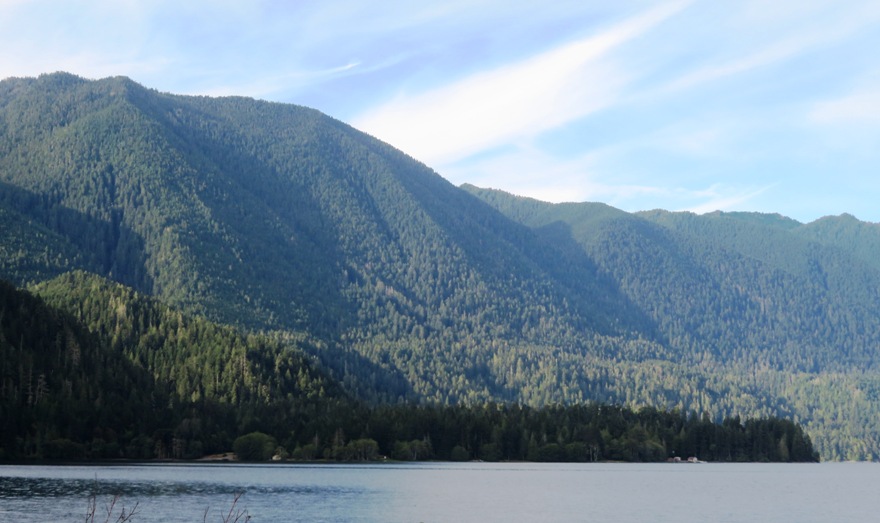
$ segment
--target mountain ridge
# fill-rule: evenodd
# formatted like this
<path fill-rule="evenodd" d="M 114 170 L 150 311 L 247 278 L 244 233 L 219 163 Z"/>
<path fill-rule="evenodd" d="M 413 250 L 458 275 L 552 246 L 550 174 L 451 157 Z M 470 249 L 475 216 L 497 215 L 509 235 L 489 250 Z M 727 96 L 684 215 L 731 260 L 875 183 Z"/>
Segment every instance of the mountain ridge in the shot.
<path fill-rule="evenodd" d="M 870 291 L 880 285 L 880 235 L 876 226 L 843 216 L 804 224 L 780 216 L 745 213 L 690 214 L 659 211 L 628 213 L 600 203 L 552 204 L 468 185 L 456 187 L 408 155 L 312 109 L 239 97 L 211 98 L 159 93 L 121 77 L 91 81 L 64 74 L 0 81 L 0 215 L 4 220 L 0 276 L 21 285 L 37 283 L 71 270 L 83 270 L 116 280 L 176 308 L 246 329 L 291 333 L 310 339 L 309 350 L 348 391 L 372 402 L 474 403 L 496 401 L 541 405 L 595 400 L 728 415 L 794 415 L 805 421 L 824 457 L 864 459 L 880 458 L 879 426 L 858 416 L 858 425 L 842 418 L 840 404 L 880 414 L 880 404 L 871 392 L 879 381 L 880 300 Z M 841 400 L 851 389 L 866 393 Z"/>

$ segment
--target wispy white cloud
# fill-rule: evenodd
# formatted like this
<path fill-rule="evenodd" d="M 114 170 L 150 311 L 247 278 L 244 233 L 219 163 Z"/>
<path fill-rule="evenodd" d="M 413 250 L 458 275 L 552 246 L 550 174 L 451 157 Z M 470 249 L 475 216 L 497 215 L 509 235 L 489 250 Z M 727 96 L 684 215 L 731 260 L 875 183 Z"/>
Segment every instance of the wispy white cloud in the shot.
<path fill-rule="evenodd" d="M 682 8 L 683 2 L 662 6 L 628 20 L 598 35 L 571 43 L 517 63 L 474 75 L 445 86 L 417 95 L 403 95 L 354 119 L 354 125 L 433 165 L 442 165 L 503 143 L 523 140 L 596 111 L 613 103 L 629 76 L 603 57 L 616 47 L 643 34 Z"/>
<path fill-rule="evenodd" d="M 72 0 L 60 3 L 49 0 L 0 0 L 0 47 L 17 50 L 0 60 L 0 77 L 36 75 L 61 69 L 91 78 L 125 74 L 154 87 L 190 94 L 223 95 L 232 94 L 271 98 L 289 98 L 299 90 L 319 88 L 321 83 L 351 75 L 363 75 L 392 67 L 411 56 L 406 39 L 397 33 L 415 34 L 418 28 L 441 22 L 451 26 L 457 15 L 466 11 L 468 1 L 426 5 L 395 1 L 374 5 L 350 0 L 310 3 L 241 2 L 232 0 L 178 2 L 174 0 Z M 395 38 L 404 44 L 395 48 Z"/>
<path fill-rule="evenodd" d="M 810 120 L 816 123 L 827 124 L 851 124 L 855 123 L 880 124 L 880 87 L 869 90 L 861 90 L 847 94 L 839 98 L 823 101 L 816 104 L 809 113 Z"/>
<path fill-rule="evenodd" d="M 713 56 L 714 63 L 686 72 L 676 79 L 648 94 L 655 96 L 668 94 L 737 75 L 741 75 L 791 59 L 851 37 L 859 32 L 870 28 L 880 20 L 880 9 L 869 4 L 857 5 L 842 9 L 837 3 L 826 4 L 822 10 L 819 5 L 805 6 L 799 2 L 795 5 L 780 3 L 776 10 L 767 7 L 766 2 L 760 2 L 758 7 L 754 3 L 742 17 L 741 24 L 731 30 L 735 33 L 740 33 L 743 47 L 734 52 L 733 56 Z M 748 25 L 759 19 L 765 23 L 775 23 L 771 26 L 772 36 L 750 34 Z M 787 19 L 801 20 L 801 26 L 787 27 L 781 22 Z M 804 12 L 812 12 L 813 16 L 803 19 Z"/>
<path fill-rule="evenodd" d="M 685 75 L 660 88 L 654 95 L 681 90 L 726 77 L 747 72 L 791 57 L 804 51 L 804 39 L 797 38 L 775 43 L 765 49 L 761 49 L 747 56 L 737 58 L 726 63 L 710 66 L 686 73 Z"/>

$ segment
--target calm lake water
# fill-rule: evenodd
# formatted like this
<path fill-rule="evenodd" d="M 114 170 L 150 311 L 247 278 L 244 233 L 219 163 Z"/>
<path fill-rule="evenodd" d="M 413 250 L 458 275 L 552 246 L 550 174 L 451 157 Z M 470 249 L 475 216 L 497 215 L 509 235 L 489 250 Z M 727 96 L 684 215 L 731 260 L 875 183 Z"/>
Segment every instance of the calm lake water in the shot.
<path fill-rule="evenodd" d="M 282 521 L 423 522 L 495 521 L 676 522 L 874 522 L 880 520 L 880 464 L 838 463 L 808 464 L 622 464 L 425 463 L 419 464 L 334 465 L 140 464 L 88 466 L 0 466 L 0 522 L 84 521 L 90 495 L 97 495 L 99 513 L 116 494 L 126 507 L 139 503 L 134 522 L 222 522 L 236 494 L 243 493 L 236 508 L 246 510 L 254 522 Z"/>

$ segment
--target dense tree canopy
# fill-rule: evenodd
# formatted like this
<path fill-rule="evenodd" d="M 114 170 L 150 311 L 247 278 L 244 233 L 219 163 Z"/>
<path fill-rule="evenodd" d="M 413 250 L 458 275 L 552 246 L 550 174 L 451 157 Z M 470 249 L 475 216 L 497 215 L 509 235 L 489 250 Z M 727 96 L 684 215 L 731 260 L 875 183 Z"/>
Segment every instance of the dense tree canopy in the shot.
<path fill-rule="evenodd" d="M 772 418 L 742 423 L 737 418 L 717 425 L 706 418 L 598 405 L 543 408 L 487 405 L 482 407 L 368 406 L 348 398 L 337 385 L 317 371 L 303 353 L 288 342 L 252 335 L 177 312 L 122 286 L 84 273 L 72 273 L 38 286 L 40 298 L 0 281 L 0 459 L 194 458 L 231 449 L 244 461 L 263 461 L 273 458 L 352 460 L 375 460 L 384 455 L 402 460 L 461 459 L 559 461 L 617 460 L 655 461 L 688 454 L 715 460 L 811 461 L 817 459 L 808 437 L 792 422 Z"/>
<path fill-rule="evenodd" d="M 3 283 L 0 312 L 0 421 L 3 425 L 0 446 L 5 457 L 36 456 L 162 458 L 199 457 L 207 453 L 228 451 L 235 437 L 258 428 L 284 434 L 294 431 L 308 431 L 327 413 L 351 407 L 351 401 L 336 383 L 316 368 L 295 341 L 243 334 L 231 327 L 219 326 L 202 318 L 186 316 L 122 286 L 82 273 L 71 273 L 39 286 L 42 299 Z"/>
<path fill-rule="evenodd" d="M 321 383 L 338 383 L 351 395 L 374 405 L 405 403 L 476 406 L 492 402 L 541 406 L 595 402 L 709 413 L 711 419 L 790 417 L 802 422 L 828 458 L 873 459 L 880 457 L 880 407 L 877 348 L 880 344 L 878 227 L 845 216 L 804 224 L 776 216 L 748 214 L 626 213 L 601 204 L 548 204 L 472 187 L 457 188 L 403 153 L 309 108 L 246 99 L 177 96 L 149 90 L 124 77 L 92 81 L 60 73 L 0 83 L 0 276 L 19 286 L 36 285 L 41 295 L 77 315 L 162 385 L 173 402 L 248 403 L 291 386 L 302 363 L 314 357 L 321 367 Z M 173 307 L 128 332 L 114 325 L 115 304 L 95 302 L 88 294 L 69 299 L 43 282 L 72 270 L 96 273 Z M 178 312 L 247 330 L 234 332 L 196 319 L 179 328 Z M 225 359 L 243 356 L 247 364 L 226 368 Z M 166 343 L 178 351 L 161 355 L 152 349 Z M 249 419 L 238 419 L 239 429 L 252 431 Z M 229 336 L 222 350 L 212 340 Z"/>

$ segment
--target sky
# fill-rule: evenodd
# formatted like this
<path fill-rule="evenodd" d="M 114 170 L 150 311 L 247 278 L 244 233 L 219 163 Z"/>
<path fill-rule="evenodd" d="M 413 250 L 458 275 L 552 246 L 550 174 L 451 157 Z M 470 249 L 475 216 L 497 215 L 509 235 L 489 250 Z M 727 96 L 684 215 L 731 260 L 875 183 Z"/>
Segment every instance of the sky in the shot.
<path fill-rule="evenodd" d="M 630 212 L 657 209 L 703 213 L 719 210 L 778 213 L 806 223 L 824 216 L 848 213 L 866 221 L 880 223 L 880 2 L 852 0 L 519 1 L 515 0 L 380 1 L 116 0 L 0 0 L 0 78 L 33 76 L 62 70 L 93 79 L 122 75 L 158 91 L 215 96 L 240 95 L 316 108 L 406 152 L 454 184 L 469 183 L 548 201 L 599 201 Z"/>

